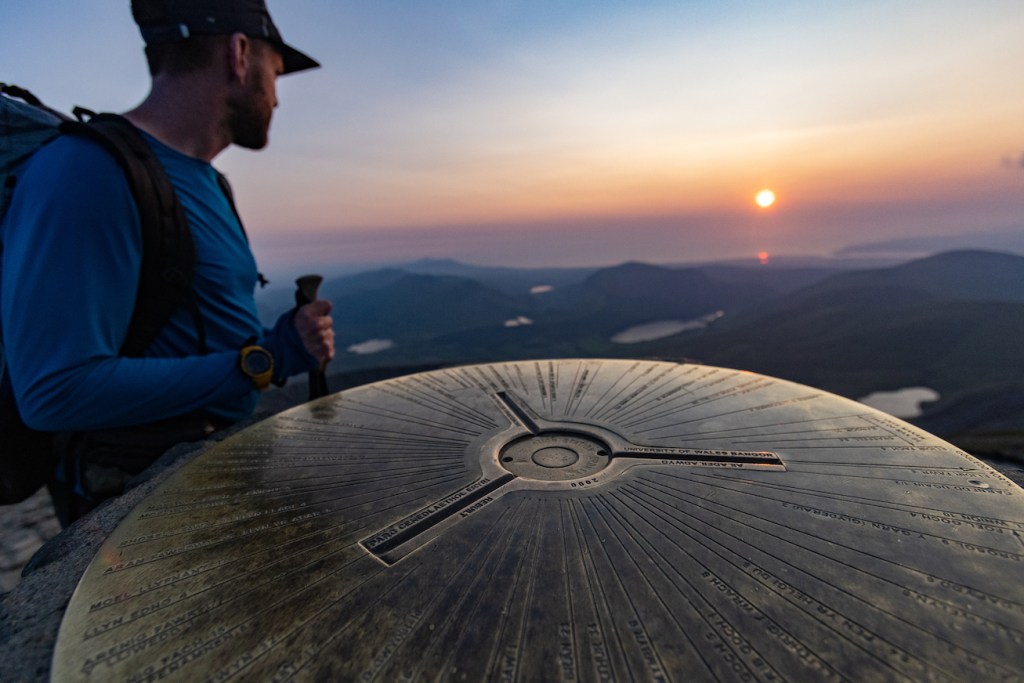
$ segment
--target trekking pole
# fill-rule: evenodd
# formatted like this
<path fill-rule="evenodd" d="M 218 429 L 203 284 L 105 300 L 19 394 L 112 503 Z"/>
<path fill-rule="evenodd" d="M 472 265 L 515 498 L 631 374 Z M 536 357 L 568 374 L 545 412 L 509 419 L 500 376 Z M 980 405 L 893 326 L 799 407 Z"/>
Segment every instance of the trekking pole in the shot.
<path fill-rule="evenodd" d="M 296 305 L 300 307 L 313 302 L 317 300 L 318 289 L 323 279 L 320 275 L 311 274 L 299 277 L 296 281 L 297 289 L 295 295 Z M 328 395 L 329 391 L 327 383 L 325 368 L 327 360 L 321 362 L 320 369 L 309 372 L 308 376 L 309 390 L 309 399 L 313 400 Z"/>

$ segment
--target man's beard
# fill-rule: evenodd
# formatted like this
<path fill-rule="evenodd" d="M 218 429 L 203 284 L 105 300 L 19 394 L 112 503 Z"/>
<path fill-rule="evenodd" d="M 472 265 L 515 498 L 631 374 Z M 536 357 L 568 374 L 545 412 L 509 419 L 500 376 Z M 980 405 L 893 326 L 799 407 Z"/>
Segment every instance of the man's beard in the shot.
<path fill-rule="evenodd" d="M 229 100 L 229 113 L 228 124 L 233 143 L 244 148 L 256 150 L 263 149 L 268 143 L 270 122 L 272 114 L 272 109 L 264 106 L 266 99 L 264 89 L 258 86 L 257 87 Z"/>

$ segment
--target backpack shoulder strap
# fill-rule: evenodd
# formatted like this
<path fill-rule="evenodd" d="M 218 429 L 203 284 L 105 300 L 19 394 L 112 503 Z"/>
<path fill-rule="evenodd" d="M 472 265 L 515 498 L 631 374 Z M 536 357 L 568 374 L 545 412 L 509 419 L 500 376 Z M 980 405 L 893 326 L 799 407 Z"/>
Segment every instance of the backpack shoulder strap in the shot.
<path fill-rule="evenodd" d="M 233 191 L 226 176 L 220 172 L 215 170 L 217 181 L 222 192 L 225 196 L 231 209 L 237 220 L 244 238 L 248 243 L 248 236 L 235 202 Z M 258 282 L 261 288 L 265 287 L 270 283 L 262 272 L 257 272 Z"/>
<path fill-rule="evenodd" d="M 184 211 L 164 170 L 140 132 L 123 117 L 112 114 L 99 114 L 86 123 L 71 121 L 61 124 L 62 132 L 79 136 L 95 141 L 109 151 L 123 169 L 139 212 L 142 229 L 143 257 L 138 289 L 128 333 L 120 351 L 121 356 L 140 357 L 173 313 L 184 305 L 190 308 L 196 321 L 201 353 L 205 353 L 205 335 L 192 287 L 196 261 L 195 247 Z"/>

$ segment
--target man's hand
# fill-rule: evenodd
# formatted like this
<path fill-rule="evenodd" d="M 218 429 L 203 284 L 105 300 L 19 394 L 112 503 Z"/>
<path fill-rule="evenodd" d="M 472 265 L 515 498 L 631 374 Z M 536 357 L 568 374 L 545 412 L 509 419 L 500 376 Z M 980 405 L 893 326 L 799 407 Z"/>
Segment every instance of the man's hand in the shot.
<path fill-rule="evenodd" d="M 295 316 L 295 325 L 306 350 L 320 362 L 321 367 L 333 358 L 335 353 L 334 341 L 333 320 L 329 314 L 332 308 L 331 302 L 325 300 L 317 300 L 299 307 Z"/>

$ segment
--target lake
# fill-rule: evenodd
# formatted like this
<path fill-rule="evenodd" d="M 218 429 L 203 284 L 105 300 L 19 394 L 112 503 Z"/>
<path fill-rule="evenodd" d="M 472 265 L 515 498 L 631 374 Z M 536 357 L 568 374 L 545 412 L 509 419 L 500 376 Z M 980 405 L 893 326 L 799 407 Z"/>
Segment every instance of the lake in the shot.
<path fill-rule="evenodd" d="M 360 343 L 354 344 L 348 347 L 346 351 L 360 355 L 367 355 L 380 352 L 394 348 L 395 344 L 392 340 L 384 339 L 372 339 Z"/>
<path fill-rule="evenodd" d="M 611 342 L 619 344 L 631 344 L 660 339 L 687 331 L 691 331 L 705 328 L 725 315 L 724 311 L 717 311 L 710 314 L 686 321 L 672 320 L 658 321 L 628 328 L 612 337 Z"/>
<path fill-rule="evenodd" d="M 896 417 L 905 419 L 917 417 L 923 414 L 922 403 L 936 401 L 940 398 L 940 394 L 934 390 L 926 387 L 910 387 L 899 390 L 886 392 L 875 392 L 857 400 L 859 402 L 887 413 Z"/>

